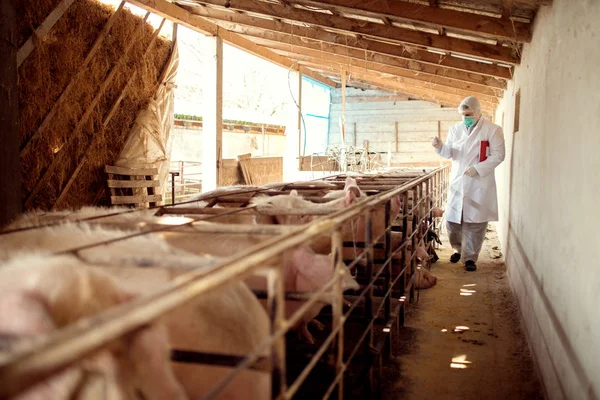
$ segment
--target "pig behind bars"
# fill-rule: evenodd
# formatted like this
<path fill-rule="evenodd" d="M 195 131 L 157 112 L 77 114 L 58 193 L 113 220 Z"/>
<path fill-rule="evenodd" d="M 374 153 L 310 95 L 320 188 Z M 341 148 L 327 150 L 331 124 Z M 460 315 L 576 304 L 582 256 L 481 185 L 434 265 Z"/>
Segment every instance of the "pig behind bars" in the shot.
<path fill-rule="evenodd" d="M 57 256 L 51 257 L 34 254 L 13 257 L 0 266 L 0 335 L 13 339 L 7 343 L 8 347 L 21 345 L 38 336 L 43 335 L 130 299 L 132 295 L 121 287 L 107 274 L 94 268 L 84 266 L 72 256 Z M 19 400 L 50 399 L 79 399 L 106 394 L 106 398 L 123 400 L 137 396 L 146 399 L 183 399 L 187 397 L 168 364 L 169 352 L 167 334 L 162 324 L 154 323 L 126 336 L 56 375 L 34 385 L 14 398 Z M 89 378 L 95 375 L 101 379 L 101 385 L 94 387 Z"/>
<path fill-rule="evenodd" d="M 253 293 L 240 281 L 222 289 L 205 294 L 172 311 L 162 318 L 168 330 L 170 343 L 173 348 L 200 352 L 233 355 L 245 355 L 253 350 L 269 336 L 269 325 L 267 316 Z M 192 268 L 200 268 L 213 265 L 216 260 L 196 256 L 170 246 L 160 237 L 141 236 L 79 251 L 79 255 L 88 264 L 102 265 L 102 270 L 117 278 L 121 285 L 130 293 L 143 294 L 153 292 Z M 16 250 L 60 251 L 102 241 L 120 238 L 131 233 L 114 229 L 94 227 L 84 223 L 66 223 L 62 225 L 12 233 L 3 236 L 0 245 L 0 258 L 6 258 Z M 231 372 L 231 368 L 214 366 L 176 363 L 171 365 L 189 398 L 200 398 Z M 248 370 L 238 375 L 220 395 L 220 399 L 262 399 L 268 397 L 270 392 L 270 377 L 268 373 Z M 155 264 L 155 268 L 139 268 Z M 268 350 L 261 355 L 268 356 Z M 122 264 L 115 267 L 106 265 Z"/>
<path fill-rule="evenodd" d="M 300 246 L 299 248 L 285 251 L 281 260 L 274 260 L 274 262 L 282 262 L 287 273 L 285 281 L 286 291 L 316 291 L 328 282 L 332 275 L 332 269 L 331 262 L 328 256 L 314 253 L 308 246 Z M 226 257 L 253 246 L 264 240 L 264 236 L 244 234 L 219 234 L 197 233 L 193 234 L 173 232 L 155 233 L 166 241 L 170 247 L 203 256 L 209 255 L 221 257 Z M 304 315 L 299 323 L 292 328 L 300 333 L 307 342 L 312 343 L 314 340 L 307 328 L 307 324 L 315 323 L 319 326 L 313 319 L 325 305 L 332 301 L 326 301 L 314 306 L 309 312 Z M 102 209 L 86 208 L 79 211 L 68 213 L 69 218 L 76 218 L 80 215 L 87 217 L 104 214 L 113 209 Z M 127 221 L 135 221 L 136 212 L 123 214 L 123 221 L 119 221 L 119 216 L 112 216 L 98 220 L 113 223 Z M 344 289 L 357 289 L 358 285 L 346 269 Z M 264 280 L 246 280 L 254 290 L 266 290 L 266 284 Z M 286 302 L 289 317 L 299 306 L 299 302 Z M 145 222 L 153 222 L 153 217 L 147 214 L 142 213 L 140 219 Z M 26 216 L 22 219 L 30 225 L 33 218 Z M 169 249 L 170 257 L 178 258 L 174 250 Z M 63 250 L 73 246 L 70 244 L 59 249 Z M 123 242 L 126 248 L 131 247 L 127 242 Z M 45 215 L 53 219 L 52 213 Z M 116 243 L 110 246 L 123 246 Z M 11 228 L 19 227 L 15 225 Z"/>

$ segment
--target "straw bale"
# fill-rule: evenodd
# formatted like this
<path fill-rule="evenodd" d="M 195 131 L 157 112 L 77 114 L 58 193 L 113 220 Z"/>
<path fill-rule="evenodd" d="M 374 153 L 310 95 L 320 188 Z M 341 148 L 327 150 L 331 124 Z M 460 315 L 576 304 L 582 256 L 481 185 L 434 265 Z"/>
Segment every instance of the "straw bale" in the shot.
<path fill-rule="evenodd" d="M 50 209 L 82 160 L 87 156 L 87 160 L 59 208 L 78 207 L 92 203 L 99 189 L 105 185 L 104 165 L 114 163 L 138 113 L 155 94 L 158 79 L 168 60 L 171 49 L 171 42 L 158 37 L 147 56 L 143 57 L 155 30 L 148 24 L 142 25 L 143 19 L 123 9 L 88 66 L 75 80 L 73 88 L 60 104 L 48 127 L 31 142 L 31 151 L 21 159 L 23 201 L 27 198 L 55 159 L 59 162 L 32 203 L 32 208 Z M 31 139 L 83 62 L 94 42 L 114 11 L 111 7 L 101 4 L 94 0 L 76 0 L 65 14 L 21 66 L 19 72 L 20 134 L 21 149 Z M 18 0 L 24 16 L 22 31 L 24 35 L 46 17 L 35 9 L 41 2 Z M 98 103 L 86 120 L 81 119 L 114 67 L 117 73 L 100 97 Z M 103 122 L 113 104 L 127 84 L 137 70 L 117 111 L 105 128 Z M 44 0 L 42 8 L 47 15 L 59 1 Z M 126 47 L 133 43 L 126 55 Z M 76 128 L 82 120 L 81 129 Z"/>

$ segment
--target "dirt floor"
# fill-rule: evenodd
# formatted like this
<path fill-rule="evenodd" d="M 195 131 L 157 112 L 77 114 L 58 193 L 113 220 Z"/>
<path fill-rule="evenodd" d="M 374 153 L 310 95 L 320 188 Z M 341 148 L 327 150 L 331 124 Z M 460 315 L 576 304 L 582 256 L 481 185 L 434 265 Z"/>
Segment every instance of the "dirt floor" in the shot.
<path fill-rule="evenodd" d="M 384 367 L 382 393 L 384 399 L 544 399 L 542 388 L 520 325 L 517 305 L 508 283 L 504 264 L 499 256 L 497 234 L 489 227 L 476 272 L 465 272 L 461 263 L 451 264 L 448 260 L 452 252 L 446 237 L 442 237 L 443 244 L 437 252 L 441 260 L 432 266 L 432 272 L 438 279 L 438 284 L 433 288 L 421 292 L 418 301 L 408 308 L 406 327 L 402 330 L 399 344 L 395 351 L 396 356 Z"/>

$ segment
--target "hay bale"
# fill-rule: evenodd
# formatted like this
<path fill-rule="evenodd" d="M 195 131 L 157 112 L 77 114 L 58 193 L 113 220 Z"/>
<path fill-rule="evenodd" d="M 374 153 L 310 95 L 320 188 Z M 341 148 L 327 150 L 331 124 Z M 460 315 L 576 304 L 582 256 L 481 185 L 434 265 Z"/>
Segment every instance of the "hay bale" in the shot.
<path fill-rule="evenodd" d="M 93 203 L 96 194 L 105 184 L 104 165 L 114 163 L 138 113 L 154 95 L 158 79 L 168 60 L 171 50 L 171 42 L 160 38 L 156 40 L 147 56 L 143 57 L 155 30 L 148 24 L 141 25 L 144 20 L 123 9 L 88 66 L 75 80 L 73 88 L 58 108 L 47 129 L 43 130 L 36 140 L 31 141 L 31 151 L 21 158 L 23 200 L 27 199 L 55 158 L 60 156 L 60 163 L 49 177 L 29 208 L 50 209 L 79 165 L 83 165 L 66 198 L 61 204 L 61 208 L 78 207 Z M 94 0 L 76 0 L 43 40 L 19 68 L 19 101 L 20 123 L 19 129 L 21 148 L 31 139 L 83 62 L 94 42 L 114 11 L 111 7 L 101 4 Z M 57 4 L 59 0 L 17 0 L 23 16 L 21 31 L 25 41 L 28 36 Z M 114 78 L 103 93 L 98 103 L 80 129 L 75 129 L 113 68 L 117 68 Z M 130 83 L 125 96 L 116 112 L 105 128 L 102 124 L 111 107 L 136 70 L 135 79 Z M 129 43 L 134 43 L 123 62 L 119 63 Z M 87 156 L 86 164 L 80 163 Z"/>

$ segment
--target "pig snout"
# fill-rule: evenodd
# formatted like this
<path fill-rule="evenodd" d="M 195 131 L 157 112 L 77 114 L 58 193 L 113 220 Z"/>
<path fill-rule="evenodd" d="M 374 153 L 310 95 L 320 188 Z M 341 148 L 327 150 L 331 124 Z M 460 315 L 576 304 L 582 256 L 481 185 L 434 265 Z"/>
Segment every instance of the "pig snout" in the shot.
<path fill-rule="evenodd" d="M 433 217 L 442 217 L 445 211 L 437 207 L 433 207 L 432 213 L 433 215 Z"/>
<path fill-rule="evenodd" d="M 421 246 L 417 246 L 416 249 L 416 255 L 422 262 L 426 262 L 430 260 L 432 258 L 431 257 L 425 249 L 425 248 Z"/>
<path fill-rule="evenodd" d="M 437 278 L 424 268 L 421 266 L 417 266 L 417 274 L 414 285 L 415 289 L 420 289 L 418 290 L 426 289 L 430 288 L 436 285 L 437 281 Z"/>

